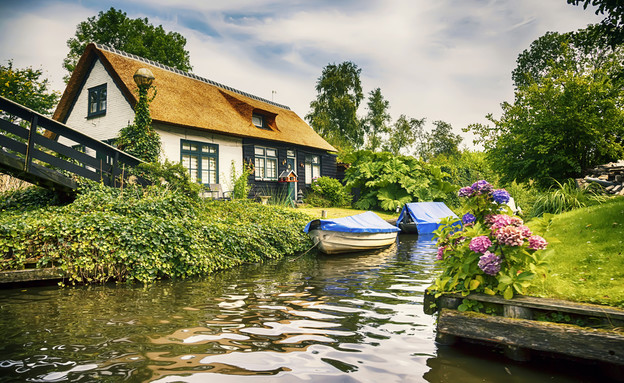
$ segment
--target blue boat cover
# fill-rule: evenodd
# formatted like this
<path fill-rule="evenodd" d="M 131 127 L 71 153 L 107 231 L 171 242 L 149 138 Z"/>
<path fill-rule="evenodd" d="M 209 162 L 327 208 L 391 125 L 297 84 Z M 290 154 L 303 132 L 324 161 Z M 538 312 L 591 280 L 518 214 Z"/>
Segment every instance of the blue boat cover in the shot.
<path fill-rule="evenodd" d="M 391 232 L 399 232 L 398 228 L 390 224 L 373 212 L 367 210 L 367 212 L 352 216 L 333 219 L 320 219 L 320 229 L 322 230 L 342 232 L 363 232 L 368 233 Z M 303 230 L 306 234 L 309 230 L 310 226 L 313 221 L 310 221 Z"/>
<path fill-rule="evenodd" d="M 405 215 L 409 214 L 416 225 L 419 234 L 429 234 L 436 230 L 440 225 L 440 220 L 443 218 L 451 216 L 451 217 L 458 218 L 456 214 L 449 209 L 443 202 L 418 202 L 414 203 L 409 203 L 404 206 L 398 219 L 397 220 L 397 227 Z M 460 226 L 461 222 L 456 225 Z"/>

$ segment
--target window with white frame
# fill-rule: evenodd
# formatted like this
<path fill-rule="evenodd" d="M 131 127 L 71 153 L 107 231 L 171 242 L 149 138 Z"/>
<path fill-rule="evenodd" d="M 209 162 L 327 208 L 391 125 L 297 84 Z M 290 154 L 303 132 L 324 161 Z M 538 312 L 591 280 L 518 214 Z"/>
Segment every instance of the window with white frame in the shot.
<path fill-rule="evenodd" d="M 313 179 L 317 178 L 321 176 L 320 171 L 321 167 L 320 166 L 320 157 L 316 155 L 305 155 L 305 166 L 304 170 L 305 172 L 305 184 L 312 184 Z"/>
<path fill-rule="evenodd" d="M 204 184 L 215 184 L 219 183 L 218 176 L 218 145 L 193 141 L 181 140 L 181 160 L 182 164 L 189 172 L 192 181 Z"/>
<path fill-rule="evenodd" d="M 277 180 L 277 165 L 278 161 L 277 154 L 277 150 L 273 148 L 254 146 L 255 170 L 255 180 L 273 181 Z"/>
<path fill-rule="evenodd" d="M 105 114 L 107 107 L 107 85 L 103 84 L 92 88 L 88 89 L 88 117 L 92 117 Z"/>

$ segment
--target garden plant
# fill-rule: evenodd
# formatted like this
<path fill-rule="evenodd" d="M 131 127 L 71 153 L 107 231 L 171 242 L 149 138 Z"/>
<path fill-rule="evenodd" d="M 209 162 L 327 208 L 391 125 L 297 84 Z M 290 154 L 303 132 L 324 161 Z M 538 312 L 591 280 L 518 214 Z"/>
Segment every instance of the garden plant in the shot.
<path fill-rule="evenodd" d="M 436 279 L 431 289 L 437 297 L 445 293 L 460 293 L 465 296 L 472 292 L 492 295 L 499 294 L 508 300 L 516 294 L 523 294 L 525 289 L 537 275 L 545 276 L 546 266 L 544 250 L 547 246 L 546 240 L 540 236 L 533 234 L 520 217 L 512 215 L 511 210 L 506 204 L 511 197 L 505 189 L 496 189 L 484 179 L 467 187 L 461 188 L 458 193 L 459 197 L 464 198 L 462 224 L 462 229 L 458 230 L 457 219 L 447 218 L 435 233 L 438 239 L 437 260 L 442 269 L 441 275 Z"/>

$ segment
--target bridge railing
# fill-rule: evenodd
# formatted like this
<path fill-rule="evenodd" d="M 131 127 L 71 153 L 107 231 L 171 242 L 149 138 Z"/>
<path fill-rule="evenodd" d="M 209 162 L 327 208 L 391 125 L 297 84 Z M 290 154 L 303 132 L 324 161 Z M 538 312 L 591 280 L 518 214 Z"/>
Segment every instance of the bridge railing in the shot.
<path fill-rule="evenodd" d="M 129 168 L 137 166 L 143 161 L 99 140 L 95 139 L 12 101 L 0 96 L 0 169 L 22 179 L 44 186 L 50 186 L 61 189 L 74 189 L 76 185 L 73 175 L 79 176 L 114 187 L 119 187 L 122 183 L 122 177 L 127 176 Z"/>

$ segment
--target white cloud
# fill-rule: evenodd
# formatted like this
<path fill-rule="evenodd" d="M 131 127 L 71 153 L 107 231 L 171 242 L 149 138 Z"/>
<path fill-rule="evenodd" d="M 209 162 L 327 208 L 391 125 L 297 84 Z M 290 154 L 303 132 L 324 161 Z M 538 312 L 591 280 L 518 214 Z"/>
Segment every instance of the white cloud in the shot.
<path fill-rule="evenodd" d="M 288 105 L 302 117 L 308 112 L 309 104 L 315 97 L 315 82 L 325 65 L 332 62 L 353 61 L 362 69 L 361 77 L 365 93 L 377 87 L 390 102 L 392 115 L 396 119 L 401 113 L 416 118 L 426 117 L 429 122 L 440 119 L 451 123 L 457 132 L 472 122 L 485 122 L 486 113 L 500 113 L 499 104 L 514 97 L 511 76 L 517 55 L 533 41 L 548 31 L 568 32 L 601 20 L 591 11 L 569 5 L 562 1 L 514 0 L 416 1 L 412 0 L 330 1 L 249 0 L 196 2 L 189 0 L 133 0 L 117 6 L 127 12 L 129 17 L 148 17 L 151 23 L 180 33 L 186 37 L 194 73 L 271 100 L 275 90 L 275 101 Z M 31 9 L 3 6 L 0 16 L 0 60 L 14 58 L 16 66 L 43 65 L 47 70 L 54 86 L 62 89 L 62 60 L 67 53 L 66 40 L 74 34 L 76 24 L 100 11 L 71 2 L 56 1 Z"/>

